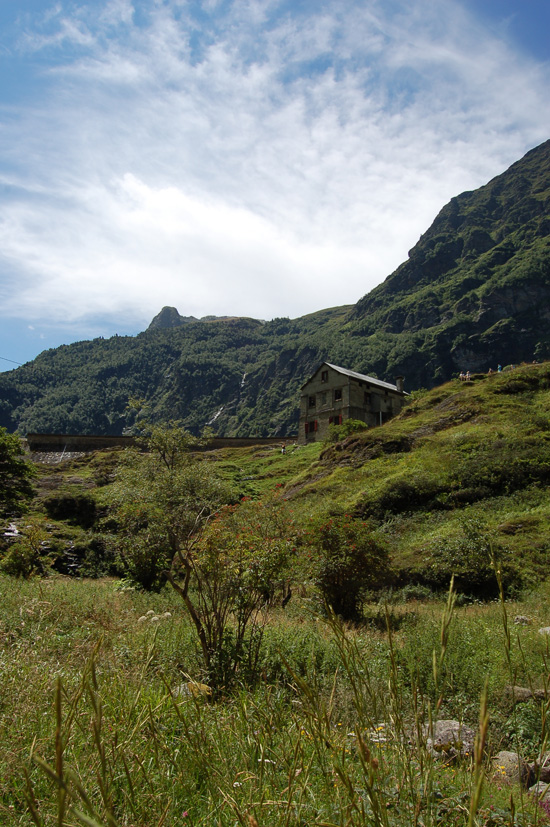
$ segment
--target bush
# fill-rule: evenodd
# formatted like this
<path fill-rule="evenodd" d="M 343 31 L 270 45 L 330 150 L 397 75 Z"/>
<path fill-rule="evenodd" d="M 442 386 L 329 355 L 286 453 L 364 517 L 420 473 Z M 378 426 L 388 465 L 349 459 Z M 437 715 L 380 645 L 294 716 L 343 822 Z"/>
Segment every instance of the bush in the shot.
<path fill-rule="evenodd" d="M 327 436 L 325 439 L 325 444 L 332 444 L 343 440 L 349 436 L 355 433 L 366 430 L 368 427 L 366 423 L 361 420 L 352 419 L 348 419 L 340 425 L 329 425 Z"/>
<path fill-rule="evenodd" d="M 357 511 L 363 516 L 382 519 L 389 514 L 394 514 L 428 508 L 442 508 L 446 506 L 440 495 L 447 490 L 446 482 L 432 474 L 421 471 L 417 473 L 408 473 L 390 480 L 379 494 L 373 497 L 366 495 L 358 505 Z"/>
<path fill-rule="evenodd" d="M 491 536 L 486 525 L 478 519 L 467 519 L 461 525 L 461 532 L 458 536 L 437 541 L 428 553 L 425 567 L 422 571 L 423 579 L 436 588 L 447 589 L 453 575 L 456 592 L 482 599 L 491 599 L 498 597 L 499 589 L 492 559 L 498 560 L 505 591 L 509 594 L 521 588 L 522 582 L 520 573 L 514 566 L 509 551 L 495 542 Z"/>
<path fill-rule="evenodd" d="M 52 519 L 59 520 L 63 520 L 83 528 L 90 528 L 94 525 L 97 515 L 97 509 L 95 500 L 92 495 L 84 493 L 74 494 L 67 492 L 51 496 L 44 501 L 44 508 L 48 516 Z"/>
<path fill-rule="evenodd" d="M 312 553 L 313 579 L 324 599 L 332 608 L 335 613 L 346 620 L 359 620 L 361 613 L 361 604 L 366 591 L 386 585 L 391 581 L 388 548 L 375 538 L 367 524 L 346 515 L 342 517 L 334 517 L 314 527 L 309 537 Z"/>
<path fill-rule="evenodd" d="M 47 533 L 38 521 L 32 521 L 22 529 L 17 537 L 10 545 L 0 564 L 1 571 L 11 576 L 27 579 L 36 573 L 42 574 L 46 572 L 47 567 L 41 558 L 47 549 Z"/>
<path fill-rule="evenodd" d="M 0 516 L 9 516 L 18 515 L 25 511 L 28 503 L 34 495 L 34 491 L 31 482 L 36 475 L 36 471 L 33 465 L 25 459 L 19 438 L 14 434 L 9 434 L 6 429 L 0 427 Z"/>

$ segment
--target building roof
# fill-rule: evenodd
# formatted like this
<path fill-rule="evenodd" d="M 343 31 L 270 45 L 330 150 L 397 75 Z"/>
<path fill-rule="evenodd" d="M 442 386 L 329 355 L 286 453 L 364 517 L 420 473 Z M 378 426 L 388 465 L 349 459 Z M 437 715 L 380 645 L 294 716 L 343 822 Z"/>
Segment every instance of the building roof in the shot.
<path fill-rule="evenodd" d="M 327 362 L 325 362 L 314 372 L 317 373 L 320 368 L 325 365 L 343 375 L 386 389 L 398 392 L 396 385 L 380 380 L 376 378 L 353 371 L 347 369 Z"/>

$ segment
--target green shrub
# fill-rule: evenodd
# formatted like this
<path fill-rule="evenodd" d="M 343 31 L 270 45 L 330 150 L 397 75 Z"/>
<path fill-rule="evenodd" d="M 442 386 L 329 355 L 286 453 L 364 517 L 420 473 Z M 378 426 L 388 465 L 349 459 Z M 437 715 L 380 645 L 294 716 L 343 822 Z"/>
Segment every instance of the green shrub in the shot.
<path fill-rule="evenodd" d="M 16 577 L 29 578 L 35 573 L 44 574 L 48 567 L 46 562 L 42 559 L 47 548 L 47 534 L 40 522 L 36 520 L 32 520 L 22 529 L 16 539 L 9 545 L 8 549 L 0 563 L 0 567 L 3 573 Z"/>
<path fill-rule="evenodd" d="M 311 545 L 312 557 L 313 579 L 325 601 L 330 605 L 335 613 L 346 620 L 359 620 L 361 604 L 366 591 L 386 585 L 391 581 L 391 572 L 387 547 L 373 534 L 369 526 L 363 522 L 345 515 L 341 517 L 334 517 L 315 526 L 312 530 L 308 539 Z"/>
<path fill-rule="evenodd" d="M 356 510 L 361 516 L 382 519 L 387 515 L 416 510 L 422 508 L 438 508 L 445 507 L 444 500 L 439 496 L 448 489 L 444 480 L 432 474 L 426 472 L 408 473 L 390 480 L 385 486 L 381 492 L 374 496 L 365 495 Z"/>
<path fill-rule="evenodd" d="M 453 576 L 456 592 L 482 599 L 492 599 L 498 597 L 499 589 L 495 573 L 493 561 L 498 561 L 505 590 L 509 595 L 522 587 L 521 574 L 515 565 L 508 550 L 494 541 L 486 525 L 478 519 L 471 518 L 463 521 L 461 525 L 461 533 L 454 537 L 434 541 L 431 548 L 427 550 L 426 562 L 421 571 L 422 578 L 430 585 L 438 589 L 447 589 Z"/>
<path fill-rule="evenodd" d="M 83 528 L 90 528 L 94 525 L 97 515 L 97 508 L 95 499 L 91 494 L 83 493 L 76 494 L 65 492 L 48 497 L 43 504 L 47 515 L 52 519 L 59 520 L 63 520 Z"/>
<path fill-rule="evenodd" d="M 325 444 L 332 444 L 343 440 L 349 436 L 355 433 L 366 430 L 368 427 L 366 423 L 361 420 L 352 419 L 348 419 L 340 425 L 329 425 L 328 433 L 325 439 Z"/>

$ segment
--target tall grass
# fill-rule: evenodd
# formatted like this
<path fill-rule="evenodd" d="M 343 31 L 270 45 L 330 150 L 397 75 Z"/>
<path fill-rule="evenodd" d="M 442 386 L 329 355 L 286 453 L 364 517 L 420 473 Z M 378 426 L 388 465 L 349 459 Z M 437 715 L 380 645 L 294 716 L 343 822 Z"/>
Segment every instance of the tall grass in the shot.
<path fill-rule="evenodd" d="M 544 688 L 548 666 L 545 644 L 532 626 L 516 630 L 504 642 L 501 606 L 455 608 L 452 596 L 447 604 L 415 604 L 395 633 L 344 627 L 335 617 L 316 618 L 297 605 L 266 629 L 262 665 L 265 680 L 214 703 L 204 694 L 182 691 L 189 679 L 201 680 L 193 637 L 170 591 L 150 599 L 137 593 L 115 593 L 109 584 L 62 581 L 23 583 L 0 579 L 2 599 L 2 731 L 0 824 L 111 827 L 174 827 L 181 825 L 293 825 L 485 825 L 543 823 L 544 812 L 516 787 L 500 787 L 488 771 L 488 750 L 514 745 L 514 717 L 503 690 L 511 675 L 526 675 L 534 688 Z M 476 754 L 448 764 L 435 756 L 427 743 L 435 721 L 451 710 L 464 723 L 478 728 Z M 471 669 L 472 640 L 485 636 L 484 658 L 473 661 L 474 676 L 458 680 Z M 149 609 L 173 612 L 164 623 L 136 622 Z M 539 739 L 528 759 L 544 748 L 545 704 L 539 709 Z M 544 606 L 533 601 L 525 610 L 545 612 Z M 505 603 L 508 615 L 517 608 Z"/>

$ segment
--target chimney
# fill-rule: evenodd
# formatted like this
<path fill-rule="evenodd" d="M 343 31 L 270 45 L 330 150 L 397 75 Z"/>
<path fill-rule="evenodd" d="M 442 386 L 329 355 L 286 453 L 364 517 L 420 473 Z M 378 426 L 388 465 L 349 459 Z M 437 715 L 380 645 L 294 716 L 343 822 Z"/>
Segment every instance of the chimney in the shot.
<path fill-rule="evenodd" d="M 400 394 L 404 392 L 404 378 L 403 376 L 399 376 L 395 378 L 395 383 L 397 390 Z"/>

